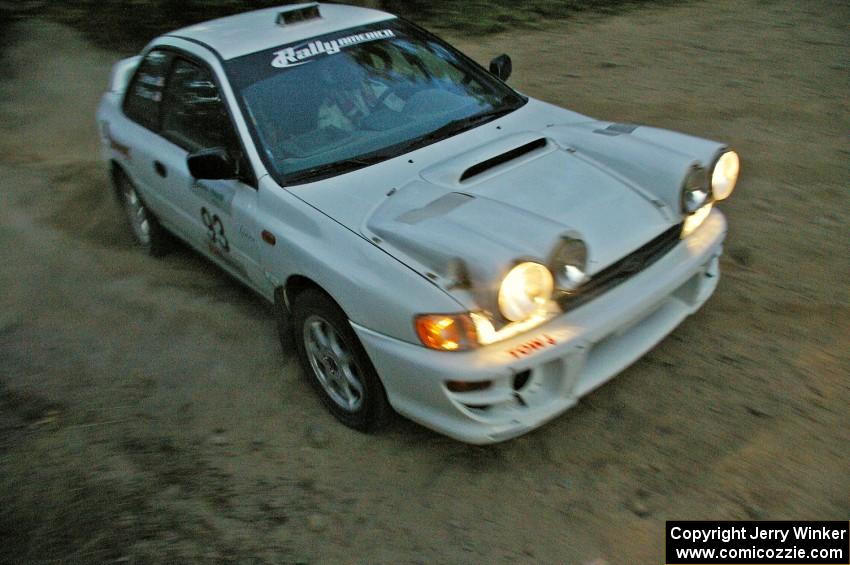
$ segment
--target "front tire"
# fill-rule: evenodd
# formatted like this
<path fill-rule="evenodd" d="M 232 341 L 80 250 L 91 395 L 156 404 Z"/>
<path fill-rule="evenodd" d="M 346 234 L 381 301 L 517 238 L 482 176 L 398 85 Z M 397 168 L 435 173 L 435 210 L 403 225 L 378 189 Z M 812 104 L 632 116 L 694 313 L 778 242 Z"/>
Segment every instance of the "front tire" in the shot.
<path fill-rule="evenodd" d="M 360 431 L 369 432 L 383 427 L 389 419 L 391 412 L 383 386 L 372 364 L 344 314 L 328 296 L 318 290 L 308 289 L 297 295 L 294 301 L 292 327 L 297 353 L 303 369 L 327 409 L 341 422 L 347 426 Z"/>
<path fill-rule="evenodd" d="M 165 255 L 168 249 L 169 239 L 166 231 L 146 206 L 132 182 L 125 173 L 118 173 L 116 177 L 116 184 L 117 194 L 132 233 L 137 243 L 151 256 L 158 257 Z"/>

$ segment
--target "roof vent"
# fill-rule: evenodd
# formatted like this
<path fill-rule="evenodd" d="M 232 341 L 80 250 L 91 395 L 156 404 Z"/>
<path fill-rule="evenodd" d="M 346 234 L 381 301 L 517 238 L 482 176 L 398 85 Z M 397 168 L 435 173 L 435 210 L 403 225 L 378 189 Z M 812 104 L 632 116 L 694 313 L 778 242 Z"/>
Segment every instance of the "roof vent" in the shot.
<path fill-rule="evenodd" d="M 289 25 L 306 21 L 320 18 L 321 16 L 318 3 L 311 3 L 309 4 L 302 4 L 278 13 L 276 24 L 280 25 Z"/>
<path fill-rule="evenodd" d="M 531 142 L 481 162 L 468 168 L 460 177 L 461 182 L 469 179 L 499 165 L 520 157 L 546 146 L 547 142 L 545 138 L 540 138 Z"/>

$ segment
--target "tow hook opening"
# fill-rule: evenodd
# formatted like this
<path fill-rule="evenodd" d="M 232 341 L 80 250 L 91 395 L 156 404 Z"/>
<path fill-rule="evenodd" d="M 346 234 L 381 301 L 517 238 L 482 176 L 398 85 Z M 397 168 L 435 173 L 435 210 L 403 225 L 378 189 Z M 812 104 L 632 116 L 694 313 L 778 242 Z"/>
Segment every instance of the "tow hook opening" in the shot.
<path fill-rule="evenodd" d="M 512 386 L 515 391 L 520 391 L 527 384 L 530 379 L 531 375 L 531 370 L 526 370 L 518 373 L 514 375 Z"/>

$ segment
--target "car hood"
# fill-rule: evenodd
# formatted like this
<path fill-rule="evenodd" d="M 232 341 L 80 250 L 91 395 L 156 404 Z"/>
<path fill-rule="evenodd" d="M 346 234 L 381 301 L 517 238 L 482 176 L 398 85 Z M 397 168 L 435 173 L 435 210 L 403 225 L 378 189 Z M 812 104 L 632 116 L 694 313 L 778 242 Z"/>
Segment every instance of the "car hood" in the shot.
<path fill-rule="evenodd" d="M 721 145 L 671 132 L 601 122 L 532 99 L 526 106 L 505 117 L 392 160 L 331 179 L 290 188 L 293 193 L 366 238 L 462 300 L 484 308 L 490 306 L 502 276 L 519 260 L 547 261 L 561 237 L 580 237 L 588 244 L 589 274 L 594 274 L 681 221 L 678 202 L 682 182 L 691 166 L 711 157 Z M 473 296 L 459 290 L 457 264 L 463 265 L 463 277 L 470 279 Z"/>

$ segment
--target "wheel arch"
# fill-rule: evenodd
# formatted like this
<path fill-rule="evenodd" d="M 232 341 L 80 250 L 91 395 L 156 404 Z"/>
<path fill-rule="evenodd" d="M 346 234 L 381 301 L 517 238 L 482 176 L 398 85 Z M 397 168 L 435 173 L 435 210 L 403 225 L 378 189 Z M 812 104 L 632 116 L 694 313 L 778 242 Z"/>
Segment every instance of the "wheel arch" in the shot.
<path fill-rule="evenodd" d="M 345 310 L 333 296 L 318 283 L 310 277 L 300 274 L 294 274 L 289 276 L 283 285 L 277 287 L 274 294 L 275 298 L 275 304 L 285 309 L 288 315 L 292 315 L 292 305 L 298 295 L 303 292 L 310 289 L 318 291 L 327 297 L 345 316 L 348 320 L 349 317 Z"/>
<path fill-rule="evenodd" d="M 129 178 L 128 174 L 122 165 L 116 159 L 110 159 L 108 164 L 109 170 L 109 176 L 115 196 L 120 200 L 121 194 L 120 195 L 119 181 L 121 177 Z"/>

